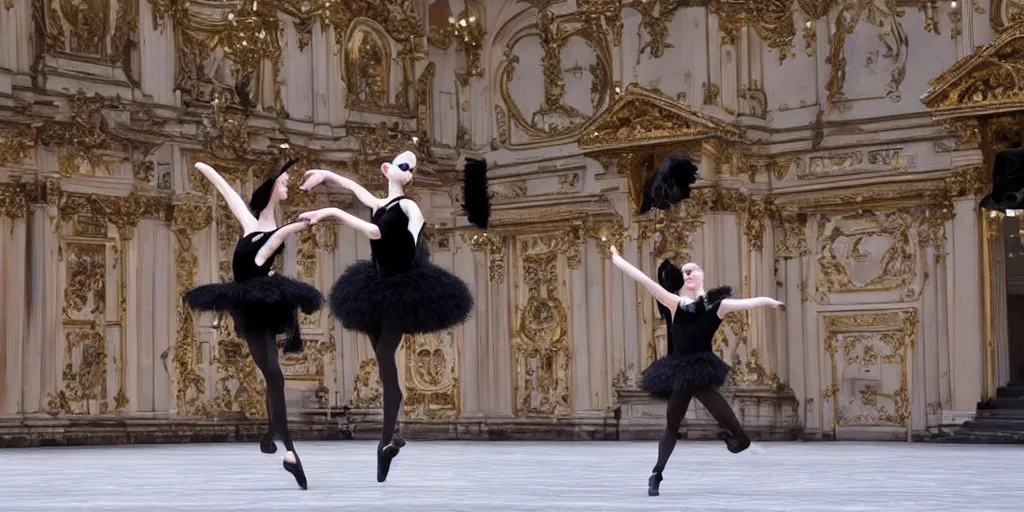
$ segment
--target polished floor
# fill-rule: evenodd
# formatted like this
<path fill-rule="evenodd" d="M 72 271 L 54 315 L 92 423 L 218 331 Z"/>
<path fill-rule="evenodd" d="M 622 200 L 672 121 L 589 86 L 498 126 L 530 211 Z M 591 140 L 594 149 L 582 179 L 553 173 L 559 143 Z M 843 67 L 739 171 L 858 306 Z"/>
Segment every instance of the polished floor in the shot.
<path fill-rule="evenodd" d="M 660 497 L 646 496 L 646 481 L 656 453 L 656 442 L 441 442 L 411 441 L 395 462 L 387 483 L 375 482 L 375 442 L 347 441 L 343 442 L 301 442 L 297 446 L 309 479 L 309 491 L 299 491 L 290 475 L 281 468 L 281 454 L 263 455 L 256 443 L 16 449 L 0 450 L 0 511 L 267 511 L 475 511 L 657 511 L 902 512 L 1023 511 L 1024 503 L 1024 447 L 883 443 L 763 443 L 761 452 L 731 455 L 720 442 L 680 442 L 666 471 Z"/>

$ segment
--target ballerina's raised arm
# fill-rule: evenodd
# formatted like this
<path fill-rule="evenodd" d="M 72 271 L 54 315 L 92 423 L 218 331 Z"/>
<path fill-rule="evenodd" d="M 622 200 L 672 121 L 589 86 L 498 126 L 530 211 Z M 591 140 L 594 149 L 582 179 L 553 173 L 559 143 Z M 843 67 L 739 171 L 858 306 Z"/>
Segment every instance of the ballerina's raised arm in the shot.
<path fill-rule="evenodd" d="M 307 192 L 324 182 L 329 182 L 340 187 L 347 189 L 353 192 L 358 200 L 371 209 L 377 209 L 380 205 L 380 200 L 359 184 L 352 180 L 328 170 L 318 169 L 314 169 L 306 172 L 304 176 L 305 181 L 300 187 L 300 191 Z"/>
<path fill-rule="evenodd" d="M 228 204 L 229 208 L 242 225 L 245 236 L 262 229 L 271 233 L 270 237 L 261 247 L 255 257 L 256 266 L 261 266 L 274 255 L 289 236 L 307 228 L 310 223 L 305 220 L 288 224 L 277 230 L 275 215 L 276 205 L 280 200 L 287 199 L 287 185 L 288 177 L 287 170 L 297 161 L 292 159 L 254 191 L 250 203 L 246 204 L 238 194 L 219 173 L 206 163 L 197 162 L 194 167 L 212 183 Z"/>
<path fill-rule="evenodd" d="M 416 165 L 416 157 L 411 151 L 400 153 L 392 162 L 384 162 L 381 166 L 381 171 L 388 180 L 389 195 L 385 200 L 378 199 L 354 181 L 325 170 L 315 170 L 307 172 L 306 180 L 300 188 L 307 192 L 326 180 L 352 191 L 360 201 L 375 212 L 380 208 L 397 202 L 409 219 L 409 228 L 415 242 L 424 224 L 424 218 L 417 205 L 413 201 L 404 199 L 404 186 L 412 180 L 412 171 Z M 300 214 L 299 219 L 306 220 L 313 224 L 332 217 L 363 233 L 371 240 L 379 240 L 381 235 L 378 225 L 361 219 L 336 207 L 329 207 Z"/>
<path fill-rule="evenodd" d="M 670 312 L 674 312 L 682 298 L 678 295 L 667 290 L 640 270 L 621 257 L 615 247 L 611 245 L 610 250 L 612 257 L 612 262 L 634 280 L 638 282 L 661 304 L 667 308 Z"/>
<path fill-rule="evenodd" d="M 225 200 L 230 210 L 242 226 L 245 236 L 257 230 L 258 218 L 252 214 L 246 203 L 224 178 L 208 164 L 201 162 L 197 162 L 194 167 L 198 171 L 210 182 Z"/>

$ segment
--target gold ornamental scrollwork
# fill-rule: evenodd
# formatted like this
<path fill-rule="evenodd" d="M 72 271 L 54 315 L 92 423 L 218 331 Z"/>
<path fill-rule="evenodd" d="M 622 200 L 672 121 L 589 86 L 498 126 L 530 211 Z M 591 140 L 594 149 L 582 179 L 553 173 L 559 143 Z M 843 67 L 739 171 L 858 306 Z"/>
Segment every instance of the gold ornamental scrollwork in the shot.
<path fill-rule="evenodd" d="M 183 300 L 177 303 L 177 334 L 173 347 L 171 375 L 172 390 L 178 415 L 186 417 L 202 415 L 207 407 L 203 399 L 206 392 L 206 379 L 198 370 L 196 362 L 201 359 L 200 346 L 196 336 L 195 321 L 192 313 Z M 196 285 L 195 280 L 198 267 L 198 258 L 193 243 L 193 237 L 195 233 L 210 225 L 213 220 L 213 208 L 209 202 L 199 199 L 192 199 L 175 205 L 171 221 L 171 229 L 175 239 L 175 261 L 177 262 L 175 280 L 177 284 L 176 296 L 183 297 L 185 293 Z"/>
<path fill-rule="evenodd" d="M 1020 110 L 1024 105 L 1024 81 L 1021 77 L 1024 68 L 1024 21 L 1008 27 L 993 41 L 978 49 L 971 55 L 963 58 L 930 82 L 932 88 L 920 98 L 936 119 L 971 117 L 982 115 L 993 115 Z"/>
<path fill-rule="evenodd" d="M 106 98 L 98 94 L 90 96 L 81 89 L 68 99 L 69 110 L 62 120 L 47 121 L 38 128 L 40 145 L 59 150 L 59 172 L 65 177 L 80 174 L 105 176 L 111 174 L 108 164 L 121 161 L 120 156 L 111 156 L 108 152 L 114 148 L 115 142 L 111 136 L 111 127 L 103 113 L 106 108 L 117 109 L 121 108 L 121 100 Z"/>
<path fill-rule="evenodd" d="M 488 259 L 488 275 L 490 282 L 499 283 L 504 283 L 506 272 L 506 261 L 505 248 L 509 240 L 507 236 L 488 234 L 490 233 L 474 233 L 462 231 L 460 235 L 462 242 L 469 247 L 474 252 L 486 252 Z"/>
<path fill-rule="evenodd" d="M 24 160 L 29 158 L 36 147 L 37 136 L 34 129 L 27 127 L 1 132 L 0 133 L 0 165 L 19 164 Z"/>
<path fill-rule="evenodd" d="M 458 346 L 454 331 L 449 330 L 442 332 L 412 336 L 406 335 L 403 342 L 404 358 L 404 397 L 403 405 L 406 417 L 433 420 L 458 418 L 461 409 L 460 404 L 458 366 Z"/>
<path fill-rule="evenodd" d="M 773 207 L 769 199 L 745 194 L 737 190 L 714 187 L 703 187 L 693 191 L 689 199 L 671 210 L 665 211 L 658 210 L 639 223 L 639 239 L 644 240 L 651 239 L 655 241 L 653 255 L 656 260 L 669 258 L 682 264 L 690 260 L 694 235 L 703 224 L 703 217 L 710 212 L 729 212 L 739 214 L 742 229 L 751 250 L 763 250 L 763 236 Z"/>
<path fill-rule="evenodd" d="M 51 180 L 46 183 L 45 192 L 30 193 L 28 202 L 45 201 L 55 207 L 57 215 L 53 220 L 53 232 L 60 240 L 57 259 L 63 263 L 64 282 L 61 321 L 64 343 L 62 382 L 60 389 L 50 394 L 46 409 L 53 414 L 102 414 L 119 411 L 127 407 L 125 366 L 118 363 L 116 372 L 117 390 L 112 397 L 108 395 L 108 336 L 114 331 L 120 343 L 112 355 L 117 362 L 123 360 L 126 352 L 125 319 L 127 315 L 127 290 L 128 269 L 125 261 L 128 242 L 142 217 L 165 221 L 170 220 L 170 201 L 168 196 L 132 194 L 125 196 L 107 196 L 67 192 L 61 189 L 59 181 Z M 108 290 L 108 283 L 114 283 L 114 290 Z M 110 232 L 111 225 L 116 229 L 116 236 Z"/>
<path fill-rule="evenodd" d="M 824 315 L 824 349 L 828 355 L 831 383 L 823 392 L 823 399 L 831 404 L 834 428 L 849 426 L 901 426 L 911 430 L 912 416 L 908 364 L 917 338 L 918 312 L 915 308 L 881 312 L 837 314 Z M 887 366 L 895 368 L 895 372 L 884 371 Z"/>
<path fill-rule="evenodd" d="M 889 212 L 863 212 L 832 218 L 820 215 L 817 226 L 817 271 L 816 288 L 820 302 L 828 303 L 828 296 L 835 293 L 898 291 L 902 301 L 916 298 L 921 290 L 917 283 L 921 264 L 920 255 L 917 250 L 918 234 L 914 229 L 914 216 L 908 211 Z M 883 251 L 875 262 L 874 252 L 878 249 Z M 840 247 L 849 251 L 841 253 L 837 252 Z"/>
<path fill-rule="evenodd" d="M 359 409 L 370 409 L 382 407 L 382 389 L 379 378 L 377 361 L 371 357 L 360 361 L 358 373 L 354 378 L 353 385 L 353 394 L 349 404 L 354 408 Z"/>
<path fill-rule="evenodd" d="M 993 30 L 999 31 L 1003 31 L 1024 20 L 1024 3 L 1019 0 L 992 0 L 988 11 L 990 25 Z M 983 11 L 978 14 L 985 14 Z"/>
<path fill-rule="evenodd" d="M 23 219 L 27 217 L 31 204 L 45 202 L 45 184 L 40 182 L 29 182 L 13 181 L 0 183 L 0 217 L 5 217 L 11 219 Z"/>
<path fill-rule="evenodd" d="M 793 0 L 709 0 L 708 12 L 718 16 L 723 45 L 736 45 L 739 31 L 744 26 L 752 26 L 764 42 L 766 46 L 778 52 L 778 59 L 780 63 L 790 56 L 796 34 L 796 29 L 793 13 Z"/>
<path fill-rule="evenodd" d="M 577 143 L 586 155 L 596 159 L 607 168 L 615 164 L 619 173 L 626 177 L 629 195 L 634 211 L 639 209 L 642 199 L 642 190 L 650 174 L 668 153 L 688 152 L 696 163 L 701 161 L 706 141 L 716 142 L 716 152 L 728 155 L 727 144 L 743 139 L 742 132 L 729 124 L 668 98 L 654 90 L 644 88 L 634 84 L 629 86 L 605 113 L 587 123 Z M 637 123 L 634 119 L 644 119 L 644 123 Z"/>
<path fill-rule="evenodd" d="M 58 54 L 69 55 L 90 61 L 122 67 L 129 80 L 133 80 L 131 67 L 132 61 L 130 52 L 135 43 L 132 39 L 132 34 L 138 31 L 139 2 L 123 0 L 37 0 L 33 8 L 41 11 L 35 16 L 43 34 L 46 51 Z"/>
<path fill-rule="evenodd" d="M 514 410 L 517 415 L 565 416 L 572 412 L 570 367 L 571 353 L 568 314 L 566 303 L 565 273 L 580 266 L 580 233 L 574 228 L 571 232 L 532 236 L 518 240 L 517 252 L 520 258 L 517 276 L 526 292 L 525 302 L 521 296 L 516 309 L 516 318 L 511 334 L 514 381 Z"/>
<path fill-rule="evenodd" d="M 848 36 L 852 36 L 862 21 L 879 28 L 887 28 L 886 35 L 880 35 L 879 40 L 886 47 L 885 57 L 893 62 L 890 79 L 885 88 L 883 96 L 896 103 L 902 99 L 900 88 L 906 76 L 906 68 L 909 40 L 900 20 L 904 13 L 895 0 L 859 0 L 855 2 L 846 2 L 831 21 L 831 35 L 829 41 L 829 53 L 826 59 L 830 71 L 826 87 L 828 106 L 834 107 L 845 101 L 844 90 L 847 73 L 846 45 Z"/>
<path fill-rule="evenodd" d="M 174 15 L 174 30 L 177 52 L 176 89 L 182 91 L 185 105 L 217 103 L 221 108 L 235 107 L 248 111 L 258 107 L 266 111 L 284 112 L 281 88 L 280 70 L 282 66 L 283 26 L 278 14 L 279 6 L 273 1 L 233 1 L 197 4 L 189 2 L 183 12 L 171 9 L 172 0 L 166 0 L 168 12 Z"/>
<path fill-rule="evenodd" d="M 576 135 L 590 118 L 565 101 L 565 71 L 562 64 L 562 52 L 571 38 L 582 38 L 594 52 L 596 61 L 588 70 L 592 78 L 591 97 L 591 108 L 595 114 L 603 109 L 609 98 L 613 76 L 611 49 L 606 35 L 584 21 L 591 19 L 576 13 L 560 16 L 545 8 L 540 11 L 537 23 L 522 29 L 511 36 L 505 48 L 504 60 L 499 66 L 499 84 L 501 97 L 511 122 L 529 137 L 537 139 L 556 137 L 551 143 Z M 528 119 L 513 98 L 510 86 L 521 58 L 513 52 L 519 42 L 530 37 L 538 37 L 543 51 L 541 62 L 543 73 L 544 98 L 539 109 Z"/>

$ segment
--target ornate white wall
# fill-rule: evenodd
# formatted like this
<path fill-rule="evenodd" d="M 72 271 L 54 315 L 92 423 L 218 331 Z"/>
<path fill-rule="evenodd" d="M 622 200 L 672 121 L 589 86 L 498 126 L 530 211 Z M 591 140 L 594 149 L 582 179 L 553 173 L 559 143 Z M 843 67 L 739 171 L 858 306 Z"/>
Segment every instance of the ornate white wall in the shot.
<path fill-rule="evenodd" d="M 192 315 L 178 299 L 191 285 L 227 278 L 235 231 L 224 207 L 190 167 L 196 160 L 210 161 L 246 193 L 285 154 L 301 156 L 300 170 L 323 165 L 379 188 L 379 159 L 412 147 L 423 157 L 416 192 L 428 214 L 433 259 L 472 284 L 479 306 L 470 322 L 451 331 L 408 339 L 402 352 L 406 427 L 432 436 L 503 437 L 643 435 L 660 424 L 658 405 L 647 403 L 633 390 L 638 374 L 665 344 L 652 300 L 609 263 L 606 245 L 616 242 L 625 257 L 650 272 L 662 258 L 700 261 L 711 285 L 729 284 L 742 296 L 771 295 L 790 304 L 785 313 L 762 311 L 728 317 L 717 347 L 735 365 L 733 401 L 745 422 L 764 436 L 907 437 L 967 418 L 983 394 L 984 354 L 977 198 L 983 159 L 978 147 L 935 122 L 921 99 L 931 80 L 995 36 L 1015 11 L 1004 3 L 879 0 L 867 2 L 668 0 L 306 2 L 274 0 L 246 3 L 169 0 L 13 0 L 0 6 L 0 178 L 3 201 L 0 230 L 11 235 L 0 251 L 3 323 L 0 428 L 31 439 L 26 417 L 73 431 L 81 417 L 158 418 L 170 437 L 217 430 L 194 418 L 265 415 L 260 378 L 226 319 Z M 347 428 L 371 436 L 379 390 L 369 344 L 339 327 L 325 312 L 303 320 L 306 354 L 285 359 L 294 413 L 314 432 L 348 404 Z M 282 270 L 327 289 L 346 264 L 368 256 L 368 244 L 351 231 L 323 225 L 289 244 Z M 684 208 L 645 216 L 634 214 L 649 166 L 670 151 L 690 151 L 701 166 L 699 188 Z M 492 227 L 485 233 L 469 228 L 459 213 L 458 166 L 462 156 L 486 156 L 495 200 Z M 324 194 L 291 200 L 292 213 L 319 204 L 340 204 L 366 214 L 346 196 Z"/>

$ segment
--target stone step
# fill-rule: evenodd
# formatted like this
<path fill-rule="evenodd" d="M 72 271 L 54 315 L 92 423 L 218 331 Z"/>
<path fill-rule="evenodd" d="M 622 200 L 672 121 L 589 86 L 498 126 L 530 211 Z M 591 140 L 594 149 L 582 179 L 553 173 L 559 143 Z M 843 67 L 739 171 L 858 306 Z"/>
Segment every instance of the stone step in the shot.
<path fill-rule="evenodd" d="M 1024 420 L 986 419 L 976 419 L 965 423 L 958 428 L 966 431 L 985 432 L 999 431 L 1000 432 L 1018 432 L 1024 434 Z"/>
<path fill-rule="evenodd" d="M 1024 385 L 1010 385 L 997 388 L 997 399 L 1003 399 L 1024 398 Z"/>
<path fill-rule="evenodd" d="M 987 409 L 1015 409 L 1024 410 L 1024 398 L 996 398 L 986 401 Z"/>
<path fill-rule="evenodd" d="M 980 409 L 976 412 L 975 419 L 981 419 L 986 418 L 1002 420 L 1024 420 L 1024 410 L 1020 409 L 1000 408 L 991 408 L 989 409 Z"/>
<path fill-rule="evenodd" d="M 1024 444 L 1024 432 L 986 431 L 979 432 L 979 431 L 960 429 L 951 436 L 947 438 L 943 438 L 940 442 L 950 443 L 973 444 Z"/>

